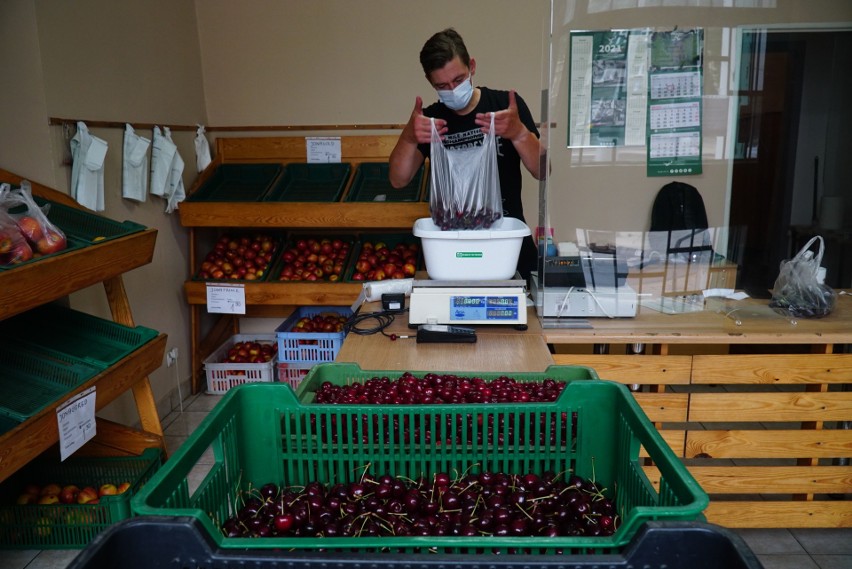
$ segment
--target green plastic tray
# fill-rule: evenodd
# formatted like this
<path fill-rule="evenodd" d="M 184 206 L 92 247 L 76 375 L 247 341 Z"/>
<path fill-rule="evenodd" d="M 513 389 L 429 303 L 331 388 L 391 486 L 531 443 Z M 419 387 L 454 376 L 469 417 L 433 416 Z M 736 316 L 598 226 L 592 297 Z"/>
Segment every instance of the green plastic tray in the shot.
<path fill-rule="evenodd" d="M 3 372 L 0 376 L 0 407 L 8 417 L 21 421 L 25 421 L 87 380 L 100 373 L 101 369 L 83 361 L 72 358 L 52 358 L 40 353 L 36 350 L 23 349 L 11 343 L 2 342 L 0 346 L 0 359 L 3 363 Z"/>
<path fill-rule="evenodd" d="M 285 172 L 279 181 L 269 192 L 263 201 L 306 202 L 334 202 L 338 201 L 348 181 L 352 166 L 347 163 L 292 163 L 287 165 Z"/>
<path fill-rule="evenodd" d="M 422 165 L 409 184 L 403 188 L 394 188 L 389 181 L 389 163 L 361 163 L 356 170 L 352 185 L 346 201 L 365 202 L 385 201 L 390 202 L 415 202 L 419 200 L 421 193 L 421 186 L 424 170 Z"/>
<path fill-rule="evenodd" d="M 0 485 L 0 549 L 57 549 L 84 548 L 98 533 L 119 521 L 131 517 L 130 499 L 152 476 L 161 465 L 160 449 L 148 448 L 139 456 L 115 457 L 72 457 L 61 463 L 53 454 L 46 454 L 30 463 Z M 18 495 L 28 482 L 43 486 L 50 483 L 98 487 L 105 483 L 119 484 L 126 481 L 132 486 L 123 494 L 102 497 L 97 504 L 14 505 Z"/>
<path fill-rule="evenodd" d="M 645 520 L 699 520 L 709 498 L 658 433 L 624 385 L 606 381 L 572 380 L 555 403 L 402 406 L 302 405 L 287 384 L 248 384 L 231 389 L 188 439 L 132 501 L 133 512 L 140 515 L 193 516 L 202 523 L 217 546 L 225 548 L 323 549 L 329 551 L 472 553 L 516 549 L 536 553 L 613 551 L 627 544 Z M 622 526 L 610 537 L 494 537 L 268 538 L 225 538 L 214 521 L 226 520 L 243 491 L 271 482 L 301 486 L 310 481 L 347 483 L 360 476 L 367 465 L 375 476 L 382 473 L 413 478 L 438 472 L 460 473 L 487 470 L 507 472 L 572 472 L 602 484 L 621 512 Z M 537 436 L 518 445 L 498 436 L 480 445 L 475 439 L 458 441 L 449 431 L 460 415 L 516 424 L 550 424 L 558 440 L 539 444 Z M 399 433 L 382 426 L 418 422 L 438 425 L 430 444 L 417 441 L 406 444 Z M 322 430 L 333 423 L 383 431 L 374 443 L 373 432 L 358 431 L 331 441 Z M 643 447 L 661 473 L 658 487 L 645 475 L 639 447 Z M 570 427 L 575 415 L 578 428 L 565 438 L 557 435 Z M 190 473 L 201 483 L 190 492 Z M 541 377 L 558 373 L 551 366 Z M 586 376 L 591 372 L 582 368 L 577 375 Z"/>
<path fill-rule="evenodd" d="M 216 202 L 251 202 L 260 201 L 273 185 L 286 168 L 281 164 L 221 164 L 206 182 L 195 192 L 188 196 L 187 201 Z"/>
<path fill-rule="evenodd" d="M 17 264 L 5 265 L 0 265 L 0 271 L 10 271 L 23 266 L 45 259 L 54 257 L 76 250 L 80 249 L 89 245 L 89 243 L 83 240 L 77 238 L 70 234 L 66 233 L 66 248 L 58 252 L 45 255 L 34 256 L 32 259 Z"/>
<path fill-rule="evenodd" d="M 147 229 L 144 225 L 128 220 L 119 222 L 100 215 L 40 198 L 35 196 L 35 201 L 40 205 L 50 204 L 47 214 L 49 220 L 59 227 L 66 235 L 81 241 L 85 244 L 93 244 L 129 235 Z"/>
<path fill-rule="evenodd" d="M 43 348 L 79 359 L 100 370 L 106 369 L 160 334 L 155 330 L 141 326 L 130 327 L 74 310 L 53 304 L 47 304 L 0 322 L 0 338 L 25 343 L 36 349 Z"/>
<path fill-rule="evenodd" d="M 21 423 L 22 421 L 16 418 L 9 415 L 4 411 L 0 410 L 0 435 L 1 435 L 9 431 Z"/>

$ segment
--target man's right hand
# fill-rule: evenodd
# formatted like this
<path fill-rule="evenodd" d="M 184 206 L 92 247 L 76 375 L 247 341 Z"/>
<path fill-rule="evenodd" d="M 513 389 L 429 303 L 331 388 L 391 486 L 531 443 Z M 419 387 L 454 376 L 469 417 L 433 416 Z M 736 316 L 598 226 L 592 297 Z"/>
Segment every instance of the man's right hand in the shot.
<path fill-rule="evenodd" d="M 422 99 L 417 95 L 414 107 L 409 120 L 405 128 L 406 134 L 411 137 L 409 141 L 419 144 L 427 144 L 431 142 L 431 119 L 423 115 L 422 110 Z M 446 121 L 442 119 L 435 119 L 436 128 L 439 136 L 443 137 L 447 130 Z"/>

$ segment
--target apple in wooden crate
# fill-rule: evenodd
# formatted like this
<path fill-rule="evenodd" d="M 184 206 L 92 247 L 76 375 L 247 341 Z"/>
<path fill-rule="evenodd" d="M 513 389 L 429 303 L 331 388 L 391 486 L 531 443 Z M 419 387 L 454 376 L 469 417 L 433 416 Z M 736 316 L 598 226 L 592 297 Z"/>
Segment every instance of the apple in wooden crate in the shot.
<path fill-rule="evenodd" d="M 196 276 L 200 279 L 228 280 L 244 280 L 251 281 L 261 279 L 269 268 L 276 248 L 276 240 L 273 235 L 261 232 L 238 234 L 225 234 L 219 237 L 211 250 L 205 257 Z"/>
<path fill-rule="evenodd" d="M 282 252 L 281 261 L 281 269 L 278 277 L 278 281 L 319 281 L 338 282 L 342 277 L 345 266 L 351 247 L 351 243 L 345 239 L 335 238 L 324 238 L 302 237 L 296 239 Z"/>
<path fill-rule="evenodd" d="M 351 279 L 357 281 L 379 281 L 389 279 L 400 279 L 414 277 L 416 270 L 417 258 L 419 250 L 418 244 L 413 242 L 408 243 L 402 242 L 390 247 L 383 241 L 363 241 L 359 256 L 356 261 Z"/>

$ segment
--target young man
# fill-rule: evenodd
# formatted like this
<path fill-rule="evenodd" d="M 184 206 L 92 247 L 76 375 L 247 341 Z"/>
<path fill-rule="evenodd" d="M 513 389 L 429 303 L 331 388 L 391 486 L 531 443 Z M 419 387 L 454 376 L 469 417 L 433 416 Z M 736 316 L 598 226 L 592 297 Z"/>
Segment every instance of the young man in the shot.
<path fill-rule="evenodd" d="M 430 118 L 434 118 L 437 130 L 447 148 L 480 145 L 490 126 L 492 112 L 497 140 L 498 167 L 504 216 L 517 218 L 524 221 L 521 193 L 522 181 L 521 162 L 536 179 L 541 179 L 544 151 L 539 139 L 539 133 L 528 107 L 521 97 L 513 91 L 499 91 L 484 87 L 473 87 L 472 80 L 476 70 L 476 61 L 471 58 L 461 37 L 455 30 L 450 28 L 435 34 L 425 43 L 420 53 L 420 59 L 426 78 L 438 94 L 439 101 L 423 109 L 421 97 L 417 97 L 412 113 L 390 157 L 390 181 L 393 186 L 400 188 L 408 184 L 430 152 L 431 128 Z M 536 268 L 537 252 L 532 237 L 524 240 L 517 268 L 523 278 L 528 278 L 530 271 Z"/>

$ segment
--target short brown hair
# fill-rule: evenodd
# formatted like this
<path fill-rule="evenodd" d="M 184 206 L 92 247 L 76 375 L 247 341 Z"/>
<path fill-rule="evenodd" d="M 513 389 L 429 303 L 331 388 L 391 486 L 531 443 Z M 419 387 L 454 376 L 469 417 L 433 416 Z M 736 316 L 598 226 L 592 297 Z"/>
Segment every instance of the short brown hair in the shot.
<path fill-rule="evenodd" d="M 462 37 L 452 28 L 448 28 L 435 34 L 427 40 L 420 52 L 420 62 L 425 74 L 428 76 L 431 72 L 441 68 L 458 55 L 465 66 L 469 66 L 470 62 L 470 57 Z"/>

